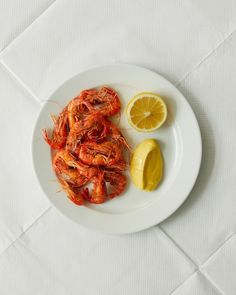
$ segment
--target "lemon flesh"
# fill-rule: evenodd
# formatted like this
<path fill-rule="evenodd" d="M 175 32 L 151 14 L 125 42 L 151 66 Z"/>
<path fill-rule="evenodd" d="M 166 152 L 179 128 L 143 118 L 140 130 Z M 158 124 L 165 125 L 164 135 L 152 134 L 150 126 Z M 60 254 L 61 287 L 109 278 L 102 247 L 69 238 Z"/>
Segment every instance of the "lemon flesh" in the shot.
<path fill-rule="evenodd" d="M 154 139 L 146 139 L 139 144 L 136 148 L 134 152 L 131 160 L 130 171 L 132 180 L 135 186 L 140 189 L 148 191 L 151 191 L 155 189 L 161 181 L 163 173 L 163 160 L 160 148 L 158 142 Z"/>
<path fill-rule="evenodd" d="M 165 122 L 167 115 L 167 108 L 165 103 L 162 98 L 158 95 L 154 93 L 148 92 L 142 92 L 133 97 L 128 104 L 126 110 L 126 114 L 129 122 L 132 127 L 139 131 L 146 132 L 150 132 L 158 128 Z"/>

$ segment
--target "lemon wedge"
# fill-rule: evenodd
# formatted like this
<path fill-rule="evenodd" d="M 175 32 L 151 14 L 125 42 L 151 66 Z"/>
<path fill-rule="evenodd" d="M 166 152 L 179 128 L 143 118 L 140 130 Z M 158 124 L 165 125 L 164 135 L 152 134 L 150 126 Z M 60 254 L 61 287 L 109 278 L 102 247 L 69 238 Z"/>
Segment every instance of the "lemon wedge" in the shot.
<path fill-rule="evenodd" d="M 161 97 L 154 93 L 148 92 L 142 92 L 133 97 L 128 104 L 126 110 L 126 114 L 129 122 L 132 127 L 139 131 L 144 132 L 151 132 L 158 128 L 165 122 L 167 115 L 167 108 L 165 103 Z"/>
<path fill-rule="evenodd" d="M 132 156 L 130 167 L 130 171 L 132 180 L 135 186 L 140 189 L 148 191 L 151 191 L 155 189 L 161 181 L 163 173 L 163 160 L 160 148 L 158 142 L 154 139 L 146 139 L 139 144 L 136 148 Z"/>

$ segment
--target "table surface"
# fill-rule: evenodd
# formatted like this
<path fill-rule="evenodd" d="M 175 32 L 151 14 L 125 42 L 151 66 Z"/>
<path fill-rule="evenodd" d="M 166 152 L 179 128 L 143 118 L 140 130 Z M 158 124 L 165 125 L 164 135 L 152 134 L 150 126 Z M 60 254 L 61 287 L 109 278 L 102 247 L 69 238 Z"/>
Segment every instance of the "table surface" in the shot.
<path fill-rule="evenodd" d="M 47 294 L 67 295 L 74 294 L 99 294 L 204 295 L 236 294 L 236 183 L 235 179 L 236 117 L 236 0 L 184 0 L 111 1 L 73 0 L 31 0 L 0 0 L 0 95 L 1 99 L 0 116 L 2 140 L 0 147 L 1 156 L 0 193 L 0 294 L 8 295 Z M 31 139 L 35 120 L 44 100 L 67 78 L 90 66 L 115 63 L 129 63 L 146 67 L 159 73 L 171 81 L 183 93 L 194 110 L 200 126 L 203 142 L 203 157 L 199 177 L 188 199 L 175 214 L 159 225 L 142 232 L 121 236 L 103 234 L 86 229 L 67 220 L 50 205 L 40 189 L 33 171 L 31 156 Z"/>

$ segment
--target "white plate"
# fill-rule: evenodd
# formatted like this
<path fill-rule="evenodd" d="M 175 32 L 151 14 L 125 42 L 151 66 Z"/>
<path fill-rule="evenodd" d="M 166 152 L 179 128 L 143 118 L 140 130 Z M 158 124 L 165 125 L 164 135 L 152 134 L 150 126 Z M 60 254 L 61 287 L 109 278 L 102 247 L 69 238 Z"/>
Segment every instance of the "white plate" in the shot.
<path fill-rule="evenodd" d="M 193 112 L 189 105 L 181 93 L 169 82 L 158 74 L 144 68 L 125 64 L 123 65 L 113 65 L 93 68 L 78 74 L 59 87 L 44 105 L 38 117 L 34 131 L 32 148 L 34 167 L 40 184 L 45 194 L 54 206 L 61 212 L 72 220 L 82 225 L 108 233 L 127 233 L 139 231 L 159 223 L 172 214 L 184 201 L 190 192 L 196 180 L 200 166 L 202 149 L 199 127 Z M 160 142 L 165 164 L 163 182 L 154 192 L 146 192 L 136 189 L 130 181 L 126 190 L 121 196 L 100 205 L 75 206 L 67 197 L 64 192 L 57 193 L 61 186 L 55 180 L 55 176 L 51 166 L 51 158 L 49 146 L 42 140 L 41 129 L 53 126 L 50 117 L 51 113 L 58 114 L 65 104 L 82 90 L 88 88 L 98 87 L 104 85 L 112 86 L 119 94 L 123 105 L 120 127 L 126 129 L 123 132 L 133 147 L 145 138 L 156 138 Z M 136 94 L 145 91 L 159 93 L 165 99 L 168 109 L 168 115 L 167 122 L 158 131 L 151 133 L 140 133 L 130 128 L 124 113 L 124 109 L 129 100 Z"/>

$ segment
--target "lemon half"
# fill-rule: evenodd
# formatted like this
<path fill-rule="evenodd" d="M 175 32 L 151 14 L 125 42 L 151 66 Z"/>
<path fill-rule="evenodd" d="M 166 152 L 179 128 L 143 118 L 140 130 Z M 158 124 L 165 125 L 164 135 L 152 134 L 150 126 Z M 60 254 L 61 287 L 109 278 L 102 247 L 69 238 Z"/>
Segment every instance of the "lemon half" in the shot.
<path fill-rule="evenodd" d="M 158 142 L 154 139 L 146 139 L 139 144 L 135 149 L 133 154 L 130 165 L 130 172 L 132 180 L 135 186 L 140 189 L 148 191 L 151 191 L 155 189 L 161 181 L 163 173 L 163 159 L 160 148 Z"/>
<path fill-rule="evenodd" d="M 167 117 L 167 108 L 165 103 L 162 98 L 158 95 L 154 93 L 148 92 L 142 92 L 133 97 L 128 104 L 126 110 L 126 114 L 129 122 L 132 127 L 139 131 L 144 132 L 151 132 L 160 127 L 165 121 Z"/>

